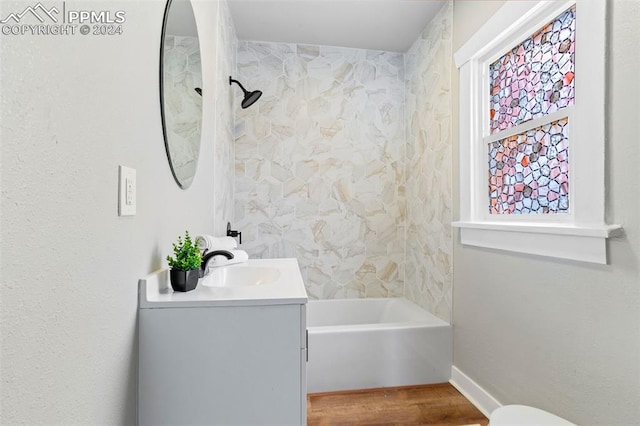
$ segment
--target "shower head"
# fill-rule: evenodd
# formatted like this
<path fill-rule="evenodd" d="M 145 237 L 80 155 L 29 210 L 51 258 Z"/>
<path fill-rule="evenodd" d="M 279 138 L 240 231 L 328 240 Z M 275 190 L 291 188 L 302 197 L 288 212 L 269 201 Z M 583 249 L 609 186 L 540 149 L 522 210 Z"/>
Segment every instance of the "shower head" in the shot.
<path fill-rule="evenodd" d="M 198 87 L 197 87 L 193 89 L 200 95 L 201 97 L 202 95 L 202 89 Z"/>
<path fill-rule="evenodd" d="M 261 97 L 262 93 L 261 91 L 257 90 L 256 91 L 248 92 L 250 93 L 245 92 L 245 96 L 240 106 L 244 109 L 248 108 L 250 106 L 254 103 Z"/>
<path fill-rule="evenodd" d="M 235 80 L 230 76 L 229 79 L 229 84 L 235 83 L 243 90 L 244 94 L 244 98 L 241 104 L 241 108 L 245 109 L 254 104 L 261 96 L 262 92 L 258 90 L 250 92 L 243 87 L 239 81 Z"/>

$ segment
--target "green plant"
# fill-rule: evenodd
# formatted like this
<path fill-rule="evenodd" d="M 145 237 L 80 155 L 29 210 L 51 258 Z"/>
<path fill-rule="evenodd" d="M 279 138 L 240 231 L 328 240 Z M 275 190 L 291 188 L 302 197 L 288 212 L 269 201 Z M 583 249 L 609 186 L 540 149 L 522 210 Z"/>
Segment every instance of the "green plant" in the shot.
<path fill-rule="evenodd" d="M 202 257 L 197 245 L 197 240 L 193 242 L 188 231 L 185 231 L 184 241 L 179 235 L 177 243 L 172 243 L 175 258 L 170 255 L 167 258 L 170 268 L 185 271 L 196 269 L 200 267 L 202 261 Z"/>

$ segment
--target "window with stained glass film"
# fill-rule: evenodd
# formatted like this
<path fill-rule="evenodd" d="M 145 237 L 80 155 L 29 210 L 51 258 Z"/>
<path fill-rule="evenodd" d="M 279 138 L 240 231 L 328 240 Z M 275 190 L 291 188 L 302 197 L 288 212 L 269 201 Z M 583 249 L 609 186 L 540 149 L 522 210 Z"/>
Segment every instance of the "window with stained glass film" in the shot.
<path fill-rule="evenodd" d="M 621 226 L 606 223 L 605 145 L 607 100 L 607 14 L 610 4 L 607 0 L 513 1 L 505 2 L 488 21 L 455 52 L 454 59 L 459 71 L 459 208 L 459 219 L 451 224 L 459 229 L 460 244 L 555 258 L 607 264 L 607 238 L 620 235 Z"/>
<path fill-rule="evenodd" d="M 575 72 L 574 67 L 575 31 L 576 9 L 574 5 L 493 63 L 489 67 L 490 89 L 490 133 L 494 134 L 500 131 L 556 111 L 574 103 Z"/>
<path fill-rule="evenodd" d="M 558 120 L 510 137 L 489 143 L 489 209 L 491 214 L 514 214 L 569 213 L 569 207 L 569 133 L 568 117 Z"/>

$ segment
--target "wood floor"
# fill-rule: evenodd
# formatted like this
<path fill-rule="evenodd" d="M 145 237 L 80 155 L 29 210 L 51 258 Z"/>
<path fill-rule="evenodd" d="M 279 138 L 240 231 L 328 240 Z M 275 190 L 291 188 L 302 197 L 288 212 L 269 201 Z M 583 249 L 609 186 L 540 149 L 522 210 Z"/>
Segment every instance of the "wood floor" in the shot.
<path fill-rule="evenodd" d="M 477 424 L 487 426 L 489 420 L 453 387 L 449 383 L 443 384 L 394 388 L 314 394 L 308 395 L 307 417 L 309 426 L 332 425 L 453 425 L 457 426 Z"/>

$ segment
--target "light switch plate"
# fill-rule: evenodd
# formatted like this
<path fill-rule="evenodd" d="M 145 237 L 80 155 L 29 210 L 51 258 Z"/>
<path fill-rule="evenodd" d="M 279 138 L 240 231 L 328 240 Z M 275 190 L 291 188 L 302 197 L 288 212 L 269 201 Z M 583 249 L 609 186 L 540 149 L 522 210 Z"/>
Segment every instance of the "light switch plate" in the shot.
<path fill-rule="evenodd" d="M 131 216 L 136 214 L 136 169 L 131 168 L 120 165 L 119 168 L 119 193 L 118 212 L 119 216 Z"/>

